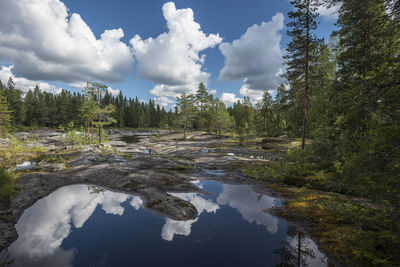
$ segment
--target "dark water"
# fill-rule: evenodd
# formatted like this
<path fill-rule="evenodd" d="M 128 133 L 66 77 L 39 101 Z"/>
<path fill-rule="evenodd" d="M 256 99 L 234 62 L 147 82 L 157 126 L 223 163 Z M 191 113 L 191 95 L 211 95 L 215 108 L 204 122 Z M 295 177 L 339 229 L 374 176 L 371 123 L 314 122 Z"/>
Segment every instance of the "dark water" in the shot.
<path fill-rule="evenodd" d="M 223 184 L 215 181 L 193 181 L 211 194 L 207 195 L 195 193 L 174 193 L 172 194 L 190 202 L 197 208 L 199 215 L 195 220 L 175 221 L 155 214 L 144 208 L 142 199 L 137 196 L 114 192 L 87 185 L 74 185 L 63 187 L 46 197 L 38 201 L 31 207 L 25 211 L 16 225 L 19 237 L 7 250 L 2 252 L 0 262 L 13 261 L 14 266 L 193 266 L 274 266 L 283 260 L 287 262 L 296 262 L 299 235 L 287 236 L 288 227 L 285 221 L 271 215 L 265 210 L 281 204 L 278 199 L 254 192 L 251 186 Z M 300 236 L 303 263 L 312 266 L 324 266 L 325 257 L 311 240 Z"/>
<path fill-rule="evenodd" d="M 141 137 L 148 136 L 156 135 L 159 133 L 155 132 L 135 132 L 128 136 L 123 136 L 118 140 L 128 143 L 136 143 L 140 142 L 141 138 Z"/>
<path fill-rule="evenodd" d="M 140 142 L 140 137 L 136 135 L 133 135 L 129 136 L 124 136 L 120 138 L 120 141 L 123 141 L 127 143 L 136 143 Z"/>

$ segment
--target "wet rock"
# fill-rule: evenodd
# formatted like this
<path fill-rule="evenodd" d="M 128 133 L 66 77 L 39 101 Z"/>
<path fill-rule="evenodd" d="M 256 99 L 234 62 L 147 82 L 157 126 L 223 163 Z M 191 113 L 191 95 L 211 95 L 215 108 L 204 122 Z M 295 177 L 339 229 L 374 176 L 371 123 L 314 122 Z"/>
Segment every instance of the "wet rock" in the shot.
<path fill-rule="evenodd" d="M 147 201 L 147 207 L 151 209 L 159 212 L 163 214 L 167 214 L 171 219 L 176 220 L 185 220 L 194 219 L 197 217 L 198 213 L 195 207 L 190 203 L 186 201 L 176 197 L 162 193 L 156 189 L 151 187 L 147 187 L 138 190 L 138 192 L 146 197 Z"/>
<path fill-rule="evenodd" d="M 42 170 L 50 172 L 56 172 L 63 171 L 67 169 L 66 165 L 63 163 L 59 163 L 55 164 L 45 164 L 40 166 Z"/>
<path fill-rule="evenodd" d="M 8 146 L 9 143 L 9 139 L 7 138 L 0 138 L 0 146 Z"/>
<path fill-rule="evenodd" d="M 108 145 L 112 147 L 124 147 L 126 146 L 126 142 L 122 141 L 110 141 L 102 144 L 104 145 Z"/>

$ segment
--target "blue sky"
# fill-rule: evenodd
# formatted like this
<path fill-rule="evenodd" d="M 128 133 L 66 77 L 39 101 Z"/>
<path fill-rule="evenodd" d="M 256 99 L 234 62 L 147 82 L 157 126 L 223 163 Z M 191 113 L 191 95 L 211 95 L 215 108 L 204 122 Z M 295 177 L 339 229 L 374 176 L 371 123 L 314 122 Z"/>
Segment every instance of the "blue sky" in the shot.
<path fill-rule="evenodd" d="M 171 3 L 159 0 L 144 1 L 140 0 L 85 0 L 31 0 L 30 5 L 24 4 L 25 0 L 5 0 L 5 5 L 0 14 L 0 62 L 3 66 L 0 72 L 0 78 L 4 83 L 7 75 L 12 75 L 18 86 L 25 90 L 39 81 L 42 88 L 49 91 L 57 91 L 60 87 L 69 89 L 80 88 L 85 81 L 97 80 L 105 83 L 114 90 L 121 90 L 125 96 L 147 100 L 154 97 L 160 104 L 172 106 L 175 96 L 182 92 L 192 93 L 199 81 L 205 82 L 210 91 L 220 97 L 228 104 L 247 94 L 255 101 L 263 89 L 274 90 L 279 82 L 278 74 L 282 65 L 281 57 L 289 40 L 286 34 L 287 14 L 292 8 L 288 0 L 249 0 L 245 1 L 213 0 L 177 0 Z M 335 16 L 331 11 L 322 7 L 319 28 L 316 34 L 327 39 L 334 28 Z M 24 40 L 12 47 L 2 40 L 7 39 Z M 102 37 L 103 32 L 114 29 L 121 29 L 110 33 Z M 132 42 L 135 35 L 141 36 Z"/>

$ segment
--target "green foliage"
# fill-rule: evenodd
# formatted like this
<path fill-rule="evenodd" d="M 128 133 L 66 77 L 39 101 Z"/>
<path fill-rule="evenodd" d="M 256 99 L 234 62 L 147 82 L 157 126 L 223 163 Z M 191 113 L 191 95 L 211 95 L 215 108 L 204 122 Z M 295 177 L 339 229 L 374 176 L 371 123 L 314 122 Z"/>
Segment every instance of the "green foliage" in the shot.
<path fill-rule="evenodd" d="M 62 128 L 67 127 L 68 123 L 72 121 L 77 126 L 84 126 L 87 130 L 91 128 L 91 124 L 95 119 L 93 102 L 97 103 L 98 95 L 91 90 L 88 97 L 79 93 L 71 93 L 63 89 L 57 94 L 44 92 L 37 86 L 27 92 L 24 98 L 22 96 L 22 91 L 18 89 L 11 78 L 7 85 L 0 84 L 1 103 L 0 108 L 0 120 L 5 117 L 4 121 L 0 122 L 0 126 L 8 131 L 16 129 L 20 130 L 44 127 Z M 137 98 L 133 99 L 128 99 L 120 93 L 117 98 L 113 96 L 107 91 L 101 93 L 101 106 L 114 105 L 113 119 L 111 125 L 122 127 L 145 128 L 158 128 L 165 125 L 172 127 L 174 125 L 175 115 L 172 111 L 168 112 L 151 100 L 147 103 L 140 102 Z M 89 83 L 89 87 L 97 86 L 101 83 Z M 91 132 L 87 131 L 89 137 Z M 104 84 L 102 88 L 107 88 Z"/>
<path fill-rule="evenodd" d="M 199 113 L 198 111 L 199 117 L 201 130 L 205 129 L 204 128 L 204 122 L 206 114 L 208 110 L 208 106 L 212 96 L 209 95 L 205 86 L 202 82 L 201 82 L 197 91 L 196 90 L 195 101 L 199 104 L 200 108 Z"/>
<path fill-rule="evenodd" d="M 317 22 L 316 18 L 318 15 L 317 11 L 320 2 L 311 0 L 291 0 L 291 4 L 294 6 L 294 10 L 288 13 L 290 21 L 287 25 L 290 29 L 286 32 L 292 39 L 287 48 L 287 55 L 283 57 L 286 59 L 285 63 L 287 67 L 284 75 L 290 84 L 290 89 L 289 96 L 292 100 L 290 105 L 292 110 L 292 123 L 301 126 L 302 143 L 300 148 L 304 149 L 307 126 L 307 120 L 309 104 L 309 92 L 311 89 L 311 85 L 313 78 L 313 66 L 317 60 L 318 48 L 320 41 L 316 36 L 314 32 L 317 27 Z M 297 132 L 300 127 L 293 127 L 294 132 L 298 134 Z"/>
<path fill-rule="evenodd" d="M 187 128 L 191 126 L 193 116 L 194 116 L 196 110 L 195 107 L 195 96 L 191 94 L 187 96 L 184 92 L 181 96 L 182 97 L 177 97 L 177 102 L 176 104 L 180 120 L 179 120 L 184 129 L 184 139 L 186 139 L 186 134 Z"/>
<path fill-rule="evenodd" d="M 2 198 L 11 196 L 14 192 L 15 191 L 14 178 L 13 173 L 5 168 L 4 166 L 0 166 L 0 199 Z"/>
<path fill-rule="evenodd" d="M 68 125 L 67 130 L 65 136 L 66 141 L 70 143 L 71 145 L 88 143 L 88 139 L 82 134 L 82 130 L 78 132 L 75 127 L 73 122 L 70 122 Z"/>
<path fill-rule="evenodd" d="M 0 137 L 5 135 L 9 130 L 10 124 L 10 113 L 11 113 L 8 108 L 8 104 L 5 97 L 4 96 L 2 90 L 0 90 Z"/>
<path fill-rule="evenodd" d="M 255 111 L 253 107 L 249 97 L 244 97 L 242 103 L 240 100 L 236 103 L 234 103 L 233 107 L 229 108 L 228 110 L 230 114 L 234 119 L 234 121 L 235 131 L 240 135 L 242 135 L 248 133 L 252 133 L 254 130 Z"/>

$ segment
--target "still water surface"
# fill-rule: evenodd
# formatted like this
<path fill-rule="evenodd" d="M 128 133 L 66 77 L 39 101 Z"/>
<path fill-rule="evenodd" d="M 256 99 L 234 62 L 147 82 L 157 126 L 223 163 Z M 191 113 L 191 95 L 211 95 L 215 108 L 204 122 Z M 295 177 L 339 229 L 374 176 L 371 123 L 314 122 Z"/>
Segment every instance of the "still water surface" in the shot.
<path fill-rule="evenodd" d="M 296 255 L 300 246 L 302 264 L 309 266 L 326 266 L 326 258 L 318 249 L 313 241 L 298 234 L 288 235 L 288 226 L 285 221 L 268 213 L 267 210 L 280 204 L 279 199 L 254 192 L 250 185 L 234 185 L 211 181 L 192 181 L 210 194 L 188 193 L 170 193 L 190 202 L 197 208 L 199 215 L 195 220 L 175 221 L 153 213 L 145 208 L 143 200 L 138 196 L 114 192 L 90 185 L 74 185 L 63 187 L 37 202 L 23 213 L 16 226 L 19 237 L 9 248 L 1 253 L 0 262 L 12 262 L 14 266 L 197 266 L 274 266 L 280 263 L 297 263 Z"/>

